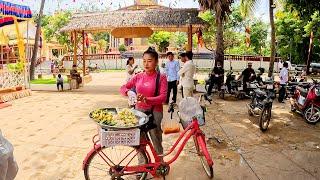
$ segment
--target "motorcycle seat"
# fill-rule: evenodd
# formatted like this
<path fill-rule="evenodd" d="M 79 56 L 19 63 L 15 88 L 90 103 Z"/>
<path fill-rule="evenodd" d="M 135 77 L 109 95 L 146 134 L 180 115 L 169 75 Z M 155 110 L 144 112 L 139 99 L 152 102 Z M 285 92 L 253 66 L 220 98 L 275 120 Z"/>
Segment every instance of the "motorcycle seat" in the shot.
<path fill-rule="evenodd" d="M 300 92 L 300 94 L 304 97 L 306 97 L 308 93 L 308 90 L 302 87 L 299 86 L 295 88 Z"/>
<path fill-rule="evenodd" d="M 257 90 L 254 90 L 256 94 L 256 95 L 262 97 L 260 96 L 265 96 L 268 94 L 266 92 L 259 89 L 255 89 Z"/>

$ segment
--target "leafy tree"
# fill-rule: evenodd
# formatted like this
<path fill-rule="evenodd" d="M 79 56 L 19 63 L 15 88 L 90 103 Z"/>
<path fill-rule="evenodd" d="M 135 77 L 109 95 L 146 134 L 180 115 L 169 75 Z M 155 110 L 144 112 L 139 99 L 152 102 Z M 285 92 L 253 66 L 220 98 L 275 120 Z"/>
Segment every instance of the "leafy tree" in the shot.
<path fill-rule="evenodd" d="M 184 48 L 187 41 L 187 34 L 183 32 L 177 32 L 173 33 L 171 37 L 175 47 L 181 50 L 182 49 Z"/>
<path fill-rule="evenodd" d="M 94 39 L 95 41 L 104 40 L 107 42 L 109 42 L 109 33 L 104 32 L 101 32 L 93 34 Z"/>
<path fill-rule="evenodd" d="M 250 32 L 251 45 L 253 48 L 255 54 L 257 54 L 261 55 L 262 53 L 262 48 L 266 46 L 267 37 L 268 33 L 267 25 L 263 22 L 260 20 L 255 20 L 251 26 L 251 34 Z"/>
<path fill-rule="evenodd" d="M 214 13 L 215 17 L 216 33 L 216 53 L 215 57 L 216 63 L 219 62 L 223 65 L 224 61 L 224 34 L 223 36 L 224 30 L 224 25 L 226 21 L 228 16 L 231 12 L 231 5 L 233 2 L 233 0 L 198 0 L 199 3 L 201 7 L 205 10 L 210 10 Z"/>
<path fill-rule="evenodd" d="M 161 52 L 164 52 L 166 48 L 170 45 L 169 41 L 170 41 L 172 34 L 169 32 L 161 31 L 157 31 L 159 32 L 154 32 L 151 36 L 150 38 L 149 36 L 149 43 L 154 44 L 158 46 L 158 50 Z"/>
<path fill-rule="evenodd" d="M 275 30 L 274 14 L 273 10 L 275 7 L 274 0 L 269 0 L 269 16 L 271 28 L 271 58 L 269 68 L 268 76 L 271 77 L 273 74 L 274 67 L 276 46 Z M 241 11 L 244 17 L 250 16 L 249 15 L 250 13 L 254 11 L 255 6 L 261 1 L 257 0 L 240 0 Z"/>
<path fill-rule="evenodd" d="M 103 39 L 99 39 L 101 40 L 98 40 L 97 45 L 98 50 L 100 51 L 104 51 L 105 52 L 107 45 L 107 41 Z"/>
<path fill-rule="evenodd" d="M 71 16 L 71 12 L 67 11 L 63 12 L 60 12 L 51 16 L 45 16 L 42 23 L 42 26 L 44 30 L 44 35 L 46 40 L 49 41 L 53 40 L 57 40 L 59 44 L 60 44 L 70 48 L 68 49 L 71 49 L 70 34 L 63 32 L 58 31 L 67 24 L 70 20 Z"/>
<path fill-rule="evenodd" d="M 305 51 L 307 47 L 306 45 L 305 47 L 305 40 L 308 39 L 304 37 L 304 33 L 305 33 L 303 29 L 304 25 L 304 23 L 300 18 L 298 13 L 294 11 L 292 12 L 285 10 L 284 11 L 280 11 L 276 13 L 276 20 L 277 32 L 276 30 L 278 46 L 277 47 L 277 52 L 281 57 L 283 59 L 291 59 L 293 63 L 303 63 L 305 60 L 306 56 Z"/>

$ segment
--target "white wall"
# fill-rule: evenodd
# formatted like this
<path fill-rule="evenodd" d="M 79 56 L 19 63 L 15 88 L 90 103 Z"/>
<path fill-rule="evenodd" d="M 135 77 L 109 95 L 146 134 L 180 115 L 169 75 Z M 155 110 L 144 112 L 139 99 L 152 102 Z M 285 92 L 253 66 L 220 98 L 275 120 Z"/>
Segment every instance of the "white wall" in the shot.
<path fill-rule="evenodd" d="M 86 63 L 88 66 L 90 63 L 94 65 L 97 64 L 100 69 L 125 69 L 127 59 L 119 59 L 115 60 L 87 60 Z M 194 62 L 196 66 L 200 69 L 208 68 L 212 68 L 214 63 L 213 60 L 207 59 L 195 59 Z M 242 70 L 247 67 L 247 62 L 245 61 L 231 61 L 231 63 L 233 70 Z M 267 71 L 269 67 L 269 62 L 259 62 L 255 61 L 251 63 L 253 63 L 253 67 L 254 69 L 258 69 L 259 67 L 263 67 Z M 72 61 L 65 61 L 64 63 L 64 67 L 68 69 L 72 69 Z M 230 67 L 230 61 L 225 61 L 224 64 L 224 69 L 229 71 Z M 142 61 L 142 59 L 135 59 L 135 63 L 139 65 L 141 67 L 143 66 Z M 168 60 L 164 59 L 160 59 L 160 65 L 163 61 L 165 62 Z M 277 63 L 275 63 L 275 71 L 277 68 Z"/>

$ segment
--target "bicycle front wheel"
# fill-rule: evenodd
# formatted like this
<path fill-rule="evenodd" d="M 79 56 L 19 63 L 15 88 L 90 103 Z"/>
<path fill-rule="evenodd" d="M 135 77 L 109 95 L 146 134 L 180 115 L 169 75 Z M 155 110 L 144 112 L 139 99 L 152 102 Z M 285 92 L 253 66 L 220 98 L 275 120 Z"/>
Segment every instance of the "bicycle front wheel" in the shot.
<path fill-rule="evenodd" d="M 207 160 L 210 159 L 212 162 L 212 160 L 209 154 L 205 144 L 204 138 L 200 136 L 201 137 L 197 137 L 199 138 L 194 137 L 194 141 L 198 155 L 200 159 L 202 165 L 208 177 L 211 179 L 214 177 L 213 166 L 213 164 Z"/>
<path fill-rule="evenodd" d="M 123 173 L 118 173 L 123 167 L 128 166 L 136 166 L 140 165 L 147 164 L 149 161 L 146 155 L 143 151 L 137 149 L 137 148 L 126 146 L 117 146 L 113 147 L 107 147 L 109 148 L 103 147 L 98 149 L 92 153 L 84 164 L 84 175 L 86 180 L 110 179 L 114 180 L 118 179 L 131 180 L 138 180 L 136 179 L 144 180 L 147 176 L 147 172 L 136 172 L 128 174 L 124 171 Z M 106 163 L 106 159 L 112 167 L 111 167 Z"/>

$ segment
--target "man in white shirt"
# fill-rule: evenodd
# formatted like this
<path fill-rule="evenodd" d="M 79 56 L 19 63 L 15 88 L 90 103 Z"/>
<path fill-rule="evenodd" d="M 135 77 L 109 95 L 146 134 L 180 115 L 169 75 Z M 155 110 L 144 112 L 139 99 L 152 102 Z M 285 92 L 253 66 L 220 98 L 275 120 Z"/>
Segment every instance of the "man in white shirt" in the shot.
<path fill-rule="evenodd" d="M 182 53 L 181 56 L 181 60 L 184 64 L 182 68 L 180 69 L 179 74 L 181 78 L 181 83 L 183 90 L 183 97 L 191 97 L 193 96 L 194 84 L 194 80 L 193 78 L 196 71 L 196 68 L 192 61 L 193 53 L 189 51 L 190 52 Z"/>
<path fill-rule="evenodd" d="M 286 92 L 286 85 L 289 79 L 288 68 L 288 63 L 286 62 L 283 63 L 283 68 L 281 70 L 279 75 L 280 79 L 280 85 L 278 101 L 281 103 L 284 103 L 284 100 Z"/>

